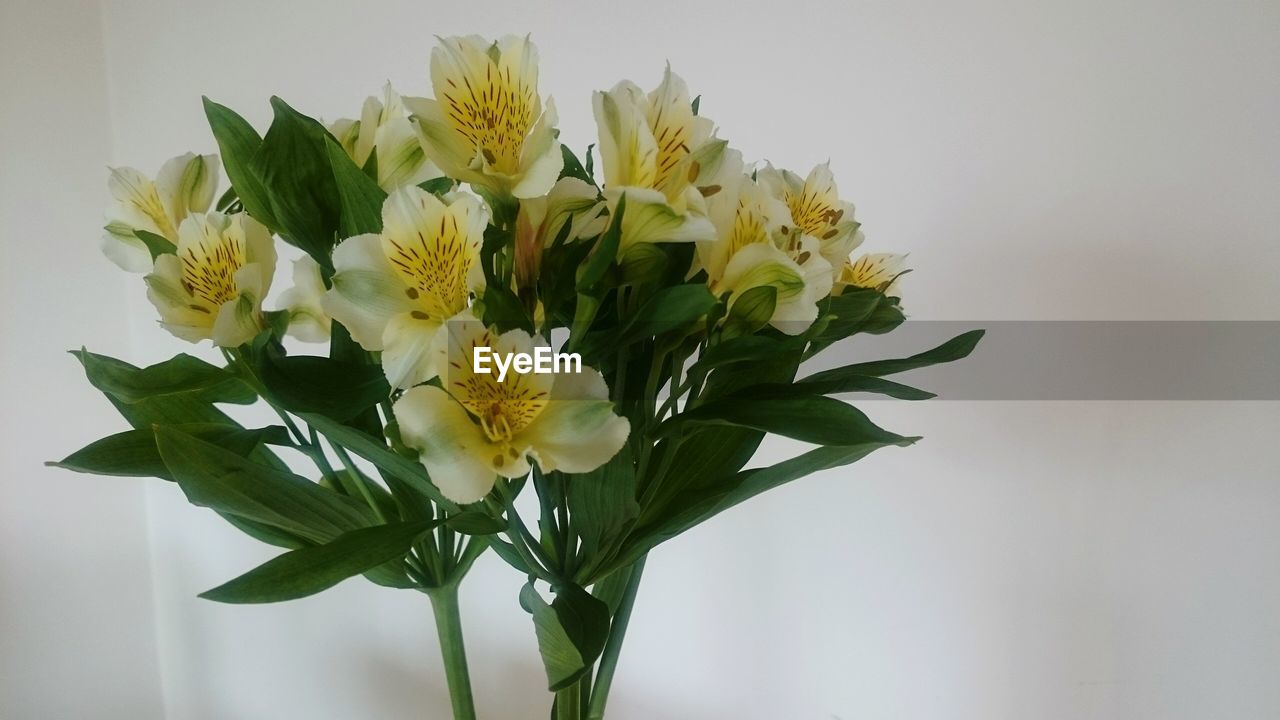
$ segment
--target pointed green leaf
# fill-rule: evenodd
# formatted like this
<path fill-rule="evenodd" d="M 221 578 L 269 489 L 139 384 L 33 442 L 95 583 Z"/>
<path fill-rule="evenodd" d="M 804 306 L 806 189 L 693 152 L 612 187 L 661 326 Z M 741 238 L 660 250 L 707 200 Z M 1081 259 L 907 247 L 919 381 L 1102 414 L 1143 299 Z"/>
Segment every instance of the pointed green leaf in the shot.
<path fill-rule="evenodd" d="M 293 533 L 314 542 L 325 542 L 349 530 L 370 525 L 375 522 L 372 511 L 363 503 L 332 491 L 292 473 L 260 465 L 219 447 L 172 428 L 161 427 L 156 430 L 157 447 L 166 465 L 191 503 L 236 515 Z"/>
<path fill-rule="evenodd" d="M 248 214 L 274 232 L 280 231 L 272 213 L 269 196 L 260 179 L 251 168 L 252 160 L 263 142 L 254 128 L 238 114 L 226 107 L 218 104 L 205 97 L 203 101 L 207 118 L 218 145 L 223 166 L 237 196 Z"/>
<path fill-rule="evenodd" d="M 348 578 L 401 558 L 408 553 L 415 541 L 440 521 L 417 521 L 373 526 L 343 533 L 325 544 L 300 548 L 279 556 L 228 582 L 201 594 L 201 598 L 226 603 L 271 603 L 297 599 L 318 593 Z"/>
<path fill-rule="evenodd" d="M 985 330 L 979 329 L 966 332 L 930 350 L 905 358 L 857 363 L 817 373 L 804 379 L 802 382 L 842 382 L 852 376 L 882 376 L 954 361 L 967 357 L 974 349 L 985 333 Z"/>

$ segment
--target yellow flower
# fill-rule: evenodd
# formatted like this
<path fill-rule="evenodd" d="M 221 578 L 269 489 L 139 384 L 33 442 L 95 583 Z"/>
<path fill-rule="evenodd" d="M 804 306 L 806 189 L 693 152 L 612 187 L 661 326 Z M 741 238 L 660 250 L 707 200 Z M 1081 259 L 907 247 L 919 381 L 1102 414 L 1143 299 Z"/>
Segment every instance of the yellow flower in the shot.
<path fill-rule="evenodd" d="M 558 177 L 564 163 L 559 144 L 555 139 L 555 105 L 549 98 L 544 109 L 538 91 L 537 49 L 526 38 L 507 36 L 491 44 L 478 36 L 444 38 L 431 55 L 431 78 L 435 99 L 404 98 L 430 157 L 452 178 L 517 198 L 530 198 L 546 194 Z"/>
<path fill-rule="evenodd" d="M 647 95 L 633 83 L 624 80 L 607 92 L 595 92 L 593 99 L 607 198 L 612 210 L 623 194 L 626 198 L 619 255 L 638 243 L 710 240 L 716 233 L 705 216 L 704 192 L 709 195 L 717 191 L 716 178 L 723 174 L 730 177 L 740 173 L 741 157 L 724 142 L 713 137 L 714 123 L 693 113 L 686 83 L 668 67 L 658 88 Z"/>
<path fill-rule="evenodd" d="M 146 244 L 135 235 L 136 231 L 144 231 L 166 239 L 175 246 L 178 242 L 178 226 L 188 214 L 207 211 L 212 202 L 217 180 L 219 163 L 216 155 L 196 155 L 189 153 L 169 160 L 162 166 L 154 181 L 132 167 L 111 168 L 108 186 L 113 200 L 107 211 L 107 223 L 102 241 L 102 250 L 107 257 L 126 271 L 144 273 L 152 270 L 152 256 Z"/>
<path fill-rule="evenodd" d="M 747 291 L 760 286 L 772 286 L 777 293 L 770 324 L 778 330 L 792 335 L 802 333 L 817 318 L 817 303 L 831 292 L 833 271 L 831 265 L 820 255 L 818 241 L 808 236 L 785 233 L 783 229 L 790 220 L 789 209 L 748 176 L 740 175 L 718 194 L 709 199 L 711 218 L 717 232 L 715 240 L 697 244 L 697 256 L 702 269 L 706 271 L 711 291 L 718 296 L 728 293 L 730 307 Z"/>
<path fill-rule="evenodd" d="M 178 241 L 175 254 L 162 254 L 156 260 L 152 272 L 145 277 L 148 297 L 160 314 L 162 326 L 178 337 L 191 342 L 207 339 L 222 347 L 236 347 L 251 340 L 262 328 L 262 301 L 269 289 L 275 268 L 276 254 L 270 233 L 261 224 L 244 214 L 227 215 L 211 212 L 192 214 L 182 221 L 177 230 Z"/>
<path fill-rule="evenodd" d="M 470 293 L 484 287 L 479 253 L 488 219 L 487 208 L 473 196 L 458 194 L 444 201 L 417 187 L 411 186 L 392 192 L 383 204 L 383 233 L 359 235 L 341 242 L 334 251 L 335 276 L 322 304 L 330 316 L 343 324 L 363 349 L 382 352 L 382 364 L 389 382 L 395 387 L 408 388 L 437 376 L 434 349 L 438 333 L 446 320 L 468 309 Z"/>
<path fill-rule="evenodd" d="M 836 294 L 840 294 L 846 286 L 851 286 L 878 290 L 886 295 L 900 296 L 898 288 L 900 277 L 910 271 L 905 264 L 907 255 L 902 254 L 879 253 L 875 254 L 865 254 L 855 261 L 846 261 L 836 281 Z"/>
<path fill-rule="evenodd" d="M 549 351 L 546 341 L 517 329 L 496 337 L 477 320 L 457 320 L 448 324 L 447 376 L 442 377 L 444 389 L 426 384 L 406 391 L 393 407 L 404 443 L 420 452 L 420 459 L 444 495 L 458 503 L 476 502 L 489 493 L 498 475 L 510 478 L 523 477 L 535 461 L 543 472 L 587 473 L 609 461 L 624 445 L 630 429 L 627 419 L 615 415 L 603 376 L 592 368 L 579 367 L 544 373 L 511 371 L 500 381 L 494 362 L 477 373 L 474 348 L 489 348 L 495 358 Z"/>
<path fill-rule="evenodd" d="M 804 180 L 788 170 L 778 170 L 769 165 L 758 173 L 759 182 L 774 196 L 786 204 L 791 215 L 791 225 L 786 229 L 791 233 L 800 233 L 817 239 L 821 246 L 821 253 L 834 268 L 842 266 L 851 252 L 864 241 L 857 222 L 854 218 L 854 205 L 840 200 L 838 190 L 828 164 L 817 165 Z"/>
<path fill-rule="evenodd" d="M 384 88 L 383 98 L 370 97 L 365 100 L 360 120 L 340 119 L 328 128 L 355 163 L 363 169 L 371 156 L 375 156 L 377 180 L 380 187 L 387 192 L 408 185 L 415 185 L 442 176 L 441 170 L 428 160 L 401 98 L 388 83 Z"/>

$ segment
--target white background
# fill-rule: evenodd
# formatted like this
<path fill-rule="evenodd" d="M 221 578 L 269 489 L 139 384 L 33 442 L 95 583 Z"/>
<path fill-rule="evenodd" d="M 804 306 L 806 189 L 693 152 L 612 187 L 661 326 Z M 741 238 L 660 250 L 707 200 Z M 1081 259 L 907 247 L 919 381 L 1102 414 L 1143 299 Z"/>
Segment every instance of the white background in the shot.
<path fill-rule="evenodd" d="M 531 32 L 542 53 L 542 91 L 556 96 L 565 141 L 579 151 L 594 139 L 588 94 L 625 77 L 652 87 L 667 59 L 703 98 L 702 109 L 746 155 L 803 170 L 830 157 L 844 195 L 857 203 L 871 249 L 912 252 L 905 302 L 913 317 L 931 319 L 1280 319 L 1280 6 L 1273 1 L 984 3 L 648 2 L 179 2 L 160 0 L 0 0 L 0 704 L 4 720 L 445 718 L 444 688 L 425 597 L 351 581 L 317 598 L 270 607 L 223 607 L 194 597 L 272 555 L 160 482 L 78 476 L 39 466 L 121 426 L 63 351 L 83 345 L 145 365 L 187 348 L 155 327 L 138 278 L 122 276 L 96 253 L 107 163 L 154 171 L 167 156 L 214 149 L 198 100 L 205 93 L 265 128 L 271 93 L 326 119 L 351 114 L 389 78 L 405 94 L 427 94 L 426 65 L 434 34 Z M 1280 718 L 1280 410 L 1275 403 L 941 403 L 867 405 L 882 425 L 927 439 L 794 484 L 713 521 L 652 554 L 617 684 L 610 715 L 618 720 Z M 487 555 L 464 587 L 465 622 L 482 718 L 546 717 L 531 625 L 514 600 L 520 578 Z M 762 461 L 793 448 L 767 444 Z"/>

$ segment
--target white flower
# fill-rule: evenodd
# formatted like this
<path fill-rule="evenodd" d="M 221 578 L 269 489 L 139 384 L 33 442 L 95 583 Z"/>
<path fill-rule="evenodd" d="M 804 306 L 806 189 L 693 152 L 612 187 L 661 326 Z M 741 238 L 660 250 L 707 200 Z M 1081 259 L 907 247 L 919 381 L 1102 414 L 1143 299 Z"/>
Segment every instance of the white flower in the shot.
<path fill-rule="evenodd" d="M 341 119 L 331 125 L 330 130 L 354 162 L 363 169 L 372 155 L 375 159 L 377 184 L 387 192 L 408 185 L 415 185 L 442 176 L 441 171 L 428 159 L 401 98 L 388 83 L 384 88 L 383 98 L 370 97 L 365 100 L 360 120 Z"/>
<path fill-rule="evenodd" d="M 217 155 L 196 155 L 188 153 L 165 162 L 154 181 L 136 169 L 128 167 L 111 168 L 108 187 L 113 200 L 107 211 L 107 223 L 102 241 L 102 252 L 125 271 L 143 273 L 152 270 L 152 256 L 146 244 L 135 235 L 135 231 L 144 231 L 165 239 L 174 245 L 178 244 L 178 226 L 188 214 L 206 211 L 212 203 L 219 167 Z"/>
<path fill-rule="evenodd" d="M 427 385 L 411 388 L 395 403 L 394 411 L 404 443 L 420 452 L 420 459 L 443 494 L 458 503 L 476 502 L 489 493 L 498 475 L 512 479 L 529 473 L 531 460 L 544 472 L 586 473 L 608 462 L 626 441 L 630 428 L 627 420 L 615 414 L 603 376 L 593 369 L 545 374 L 509 372 L 501 383 L 494 372 L 476 373 L 473 365 L 472 348 L 489 346 L 494 354 L 533 353 L 536 346 L 547 346 L 544 340 L 516 329 L 496 337 L 476 320 L 448 323 L 448 371 L 443 388 Z"/>
<path fill-rule="evenodd" d="M 846 286 L 875 289 L 886 295 L 899 296 L 899 279 L 910 270 L 905 266 L 906 254 L 878 253 L 876 254 L 865 254 L 855 261 L 846 261 L 836 281 L 835 294 L 840 294 Z"/>
<path fill-rule="evenodd" d="M 326 342 L 330 339 L 331 319 L 323 307 L 323 300 L 326 290 L 319 265 L 310 255 L 305 255 L 293 261 L 292 272 L 293 285 L 282 294 L 281 303 L 289 315 L 288 333 L 304 342 Z"/>
<path fill-rule="evenodd" d="M 697 245 L 699 263 L 708 275 L 708 285 L 717 296 L 730 292 L 730 307 L 747 291 L 760 286 L 773 286 L 777 292 L 774 310 L 769 322 L 778 330 L 793 335 L 804 331 L 817 317 L 817 303 L 831 292 L 834 269 L 820 254 L 818 241 L 806 235 L 784 232 L 783 228 L 790 220 L 788 209 L 749 177 L 742 174 L 720 193 L 709 200 L 711 217 L 717 231 L 715 240 Z"/>
<path fill-rule="evenodd" d="M 815 166 L 804 180 L 788 170 L 778 170 L 769 165 L 758 172 L 759 182 L 788 207 L 793 225 L 787 229 L 791 232 L 799 232 L 817 239 L 821 246 L 821 253 L 833 267 L 841 267 L 851 252 L 863 242 L 863 236 L 854 217 L 854 205 L 840 200 L 838 190 L 828 164 Z"/>
<path fill-rule="evenodd" d="M 677 242 L 710 240 L 715 232 L 705 215 L 703 193 L 712 194 L 718 189 L 714 180 L 727 170 L 730 177 L 740 172 L 740 155 L 726 148 L 726 142 L 713 138 L 714 123 L 693 113 L 685 82 L 667 67 L 660 86 L 647 95 L 632 82 L 623 81 L 607 92 L 596 92 L 592 99 L 599 135 L 599 145 L 610 209 L 616 208 L 620 196 L 626 196 L 619 256 L 624 255 L 629 248 L 641 242 Z"/>
<path fill-rule="evenodd" d="M 262 300 L 268 292 L 275 269 L 276 253 L 270 234 L 265 227 L 245 214 L 227 215 L 211 212 L 191 214 L 178 225 L 176 254 L 161 254 L 155 262 L 153 271 L 145 277 L 148 297 L 159 312 L 162 326 L 178 337 L 193 342 L 208 338 L 220 347 L 235 347 L 251 340 L 263 328 Z"/>
<path fill-rule="evenodd" d="M 436 357 L 431 351 L 436 342 L 437 333 L 445 321 L 467 309 L 470 293 L 484 287 L 479 253 L 488 217 L 486 207 L 473 196 L 459 194 L 446 201 L 411 185 L 391 193 L 383 204 L 383 233 L 359 235 L 341 242 L 333 252 L 335 274 L 322 305 L 327 313 L 347 328 L 355 340 L 368 351 L 381 351 L 384 371 L 393 387 L 408 388 L 437 376 Z"/>
<path fill-rule="evenodd" d="M 431 159 L 451 178 L 516 198 L 530 198 L 546 194 L 558 178 L 564 159 L 553 129 L 557 119 L 553 101 L 548 99 L 544 110 L 538 91 L 537 49 L 524 37 L 506 36 L 492 44 L 477 36 L 443 38 L 431 57 L 431 78 L 435 99 L 404 98 Z"/>

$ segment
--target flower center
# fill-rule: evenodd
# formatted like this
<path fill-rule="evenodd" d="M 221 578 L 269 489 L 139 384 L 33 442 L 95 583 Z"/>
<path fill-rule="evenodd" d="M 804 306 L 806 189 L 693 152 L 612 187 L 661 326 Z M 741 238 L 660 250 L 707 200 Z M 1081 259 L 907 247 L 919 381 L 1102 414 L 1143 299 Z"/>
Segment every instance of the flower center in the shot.
<path fill-rule="evenodd" d="M 233 275 L 247 263 L 244 244 L 238 238 L 215 234 L 212 228 L 205 226 L 204 237 L 197 243 L 183 247 L 178 253 L 182 262 L 182 283 L 186 290 L 194 297 L 212 306 L 217 307 L 236 298 L 239 292 Z"/>
<path fill-rule="evenodd" d="M 485 73 L 446 79 L 447 88 L 438 88 L 449 124 L 458 133 L 499 172 L 513 175 L 518 169 L 522 146 L 534 119 L 533 114 L 537 102 L 536 88 L 523 77 L 513 77 L 510 66 L 499 68 L 491 59 L 485 63 Z"/>
<path fill-rule="evenodd" d="M 452 213 L 445 213 L 441 218 L 439 228 L 432 228 L 431 238 L 420 229 L 415 238 L 409 240 L 384 237 L 387 257 L 409 288 L 408 294 L 411 299 L 418 301 L 429 316 L 439 320 L 450 318 L 466 308 L 469 294 L 467 279 L 474 259 L 456 219 Z"/>
<path fill-rule="evenodd" d="M 785 200 L 791 212 L 793 221 L 806 234 L 819 239 L 828 239 L 835 231 L 833 226 L 841 220 L 844 211 L 836 207 L 838 202 L 833 187 L 814 188 L 806 184 L 799 195 L 787 191 Z"/>
<path fill-rule="evenodd" d="M 508 442 L 531 424 L 547 405 L 548 396 L 545 390 L 531 386 L 527 376 L 513 372 L 508 373 L 503 382 L 498 382 L 495 374 L 458 373 L 459 377 L 450 380 L 450 392 L 479 422 L 487 437 L 494 442 Z"/>
<path fill-rule="evenodd" d="M 656 175 L 652 187 L 665 191 L 681 161 L 691 153 L 688 145 L 690 128 L 679 116 L 682 110 L 659 105 L 650 109 L 648 121 L 657 146 Z"/>
<path fill-rule="evenodd" d="M 163 236 L 171 240 L 176 239 L 177 235 L 176 230 L 159 196 L 158 191 L 154 183 L 147 182 L 141 187 L 135 187 L 128 200 L 136 209 L 151 219 Z"/>

